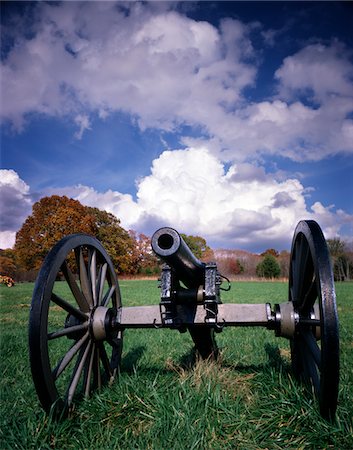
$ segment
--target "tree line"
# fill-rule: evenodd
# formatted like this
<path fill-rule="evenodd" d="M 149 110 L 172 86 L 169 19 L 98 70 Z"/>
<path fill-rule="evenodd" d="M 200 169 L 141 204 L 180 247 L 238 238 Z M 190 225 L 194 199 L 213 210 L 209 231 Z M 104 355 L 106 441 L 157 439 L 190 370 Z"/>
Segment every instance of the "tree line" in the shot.
<path fill-rule="evenodd" d="M 82 205 L 79 201 L 63 196 L 52 195 L 41 199 L 33 205 L 32 213 L 25 221 L 16 235 L 16 241 L 13 249 L 0 250 L 0 274 L 21 281 L 33 281 L 45 257 L 51 248 L 64 236 L 75 233 L 86 233 L 94 236 L 102 243 L 109 255 L 118 274 L 130 276 L 141 275 L 157 275 L 160 271 L 161 263 L 152 251 L 149 237 L 131 230 L 127 231 L 120 225 L 120 220 L 110 213 L 99 209 Z M 222 274 L 229 277 L 237 276 L 253 276 L 268 278 L 288 277 L 290 253 L 285 251 L 279 253 L 274 249 L 269 249 L 260 255 L 256 255 L 243 251 L 218 250 L 214 251 L 208 246 L 206 240 L 202 237 L 182 234 L 183 238 L 197 258 L 204 261 L 216 261 Z M 329 248 L 331 253 L 335 276 L 336 280 L 344 280 L 352 278 L 353 266 L 353 251 L 349 252 L 344 243 L 339 239 L 328 240 Z"/>
<path fill-rule="evenodd" d="M 21 228 L 17 233 L 14 248 L 0 250 L 0 273 L 20 281 L 34 280 L 48 252 L 60 239 L 67 235 L 77 233 L 85 233 L 96 237 L 102 244 L 109 255 L 118 274 L 130 276 L 139 275 L 157 275 L 160 271 L 161 263 L 151 250 L 150 238 L 142 233 L 138 233 L 132 230 L 127 231 L 121 225 L 119 219 L 109 212 L 95 208 L 82 205 L 79 201 L 63 196 L 52 195 L 41 199 L 33 205 L 32 214 L 26 219 Z M 212 259 L 212 251 L 203 237 L 182 235 L 184 239 L 197 257 L 205 260 Z"/>

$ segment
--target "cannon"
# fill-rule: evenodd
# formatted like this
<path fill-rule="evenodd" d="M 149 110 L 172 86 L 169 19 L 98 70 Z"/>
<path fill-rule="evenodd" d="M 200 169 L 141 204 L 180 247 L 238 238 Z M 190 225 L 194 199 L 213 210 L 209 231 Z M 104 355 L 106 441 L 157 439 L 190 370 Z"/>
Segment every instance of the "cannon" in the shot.
<path fill-rule="evenodd" d="M 151 243 L 153 250 L 164 262 L 160 278 L 160 302 L 151 306 L 123 307 L 116 272 L 107 253 L 99 241 L 89 235 L 77 234 L 66 236 L 54 246 L 45 259 L 36 281 L 31 305 L 29 325 L 29 348 L 31 371 L 36 391 L 44 411 L 58 417 L 66 416 L 80 398 L 87 397 L 105 383 L 112 383 L 118 374 L 121 360 L 124 330 L 131 328 L 172 329 L 189 333 L 201 358 L 217 358 L 216 334 L 230 327 L 263 327 L 290 341 L 291 363 L 295 377 L 309 385 L 318 402 L 321 415 L 328 420 L 334 420 L 337 404 L 339 376 L 339 340 L 337 312 L 333 277 L 329 254 L 323 233 L 315 221 L 307 220 L 298 222 L 293 238 L 290 259 L 288 299 L 280 304 L 253 304 L 221 303 L 222 282 L 226 279 L 218 271 L 216 263 L 202 263 L 192 253 L 178 232 L 172 228 L 161 228 L 154 233 Z"/>

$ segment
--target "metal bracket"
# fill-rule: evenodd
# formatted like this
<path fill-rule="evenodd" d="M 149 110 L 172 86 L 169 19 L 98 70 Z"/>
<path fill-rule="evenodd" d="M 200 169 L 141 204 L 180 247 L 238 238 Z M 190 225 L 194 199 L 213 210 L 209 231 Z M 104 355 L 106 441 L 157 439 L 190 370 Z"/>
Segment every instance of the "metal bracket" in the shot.
<path fill-rule="evenodd" d="M 179 281 L 173 269 L 167 263 L 163 266 L 160 280 L 161 298 L 159 306 L 162 326 L 173 328 L 181 329 L 183 325 L 182 321 L 178 315 L 181 307 L 187 310 L 192 304 L 199 304 L 203 306 L 205 312 L 204 323 L 212 326 L 220 332 L 223 328 L 223 323 L 220 324 L 218 318 L 218 305 L 221 304 L 220 295 L 220 287 L 222 280 L 217 268 L 216 264 L 212 262 L 204 265 L 204 283 L 197 288 L 193 289 L 186 289 L 180 286 Z"/>
<path fill-rule="evenodd" d="M 218 313 L 218 304 L 221 304 L 220 297 L 220 293 L 221 277 L 218 273 L 216 263 L 211 262 L 205 265 L 205 273 L 204 296 L 204 308 L 206 312 L 205 323 L 209 324 L 213 324 L 217 327 L 218 319 L 217 317 Z"/>
<path fill-rule="evenodd" d="M 160 314 L 162 326 L 173 327 L 175 321 L 176 315 L 176 311 L 174 299 L 175 296 L 173 286 L 173 275 L 171 267 L 166 264 L 162 267 L 161 279 L 160 277 L 161 300 L 159 306 L 160 310 Z"/>

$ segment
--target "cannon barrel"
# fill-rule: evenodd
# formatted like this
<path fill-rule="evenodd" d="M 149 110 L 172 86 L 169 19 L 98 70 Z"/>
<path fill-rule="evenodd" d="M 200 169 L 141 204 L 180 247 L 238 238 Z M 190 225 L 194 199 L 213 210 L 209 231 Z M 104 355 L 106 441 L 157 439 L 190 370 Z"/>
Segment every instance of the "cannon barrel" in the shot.
<path fill-rule="evenodd" d="M 163 227 L 155 232 L 152 238 L 151 243 L 154 253 L 158 256 L 171 267 L 173 268 L 179 280 L 183 282 L 188 289 L 197 288 L 204 283 L 205 266 L 192 252 L 178 232 L 172 228 L 168 227 Z"/>

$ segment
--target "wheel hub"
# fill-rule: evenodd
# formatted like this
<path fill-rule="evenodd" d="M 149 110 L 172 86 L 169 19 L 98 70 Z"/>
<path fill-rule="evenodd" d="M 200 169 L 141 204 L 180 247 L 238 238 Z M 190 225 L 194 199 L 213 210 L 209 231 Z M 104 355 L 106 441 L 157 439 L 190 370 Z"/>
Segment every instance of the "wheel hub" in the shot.
<path fill-rule="evenodd" d="M 100 341 L 105 339 L 108 337 L 113 337 L 117 331 L 116 326 L 116 312 L 115 308 L 107 308 L 103 306 L 98 306 L 92 313 L 91 318 L 91 322 L 90 326 L 92 335 L 96 341 Z"/>

